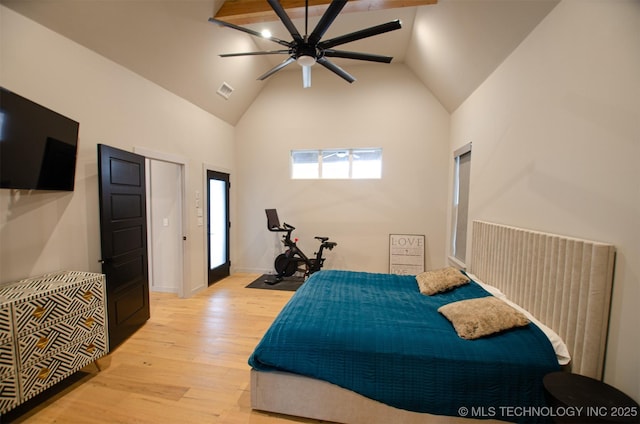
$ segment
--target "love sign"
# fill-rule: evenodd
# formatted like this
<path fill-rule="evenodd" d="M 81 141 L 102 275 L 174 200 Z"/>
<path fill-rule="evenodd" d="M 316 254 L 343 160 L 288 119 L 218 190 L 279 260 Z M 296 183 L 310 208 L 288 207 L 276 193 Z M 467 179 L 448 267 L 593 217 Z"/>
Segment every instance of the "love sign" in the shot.
<path fill-rule="evenodd" d="M 397 234 L 390 234 L 389 243 L 389 248 L 390 258 L 389 260 L 390 268 L 389 272 L 393 274 L 410 275 L 416 275 L 424 271 L 425 235 Z"/>

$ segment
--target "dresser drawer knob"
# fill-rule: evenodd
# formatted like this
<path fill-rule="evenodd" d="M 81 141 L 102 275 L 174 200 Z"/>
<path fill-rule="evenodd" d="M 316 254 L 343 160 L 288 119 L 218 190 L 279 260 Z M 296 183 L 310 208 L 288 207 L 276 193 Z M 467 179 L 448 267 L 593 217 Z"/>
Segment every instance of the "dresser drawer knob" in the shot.
<path fill-rule="evenodd" d="M 45 349 L 49 341 L 47 337 L 41 337 L 37 343 L 36 342 L 36 347 L 40 349 Z"/>
<path fill-rule="evenodd" d="M 92 292 L 90 291 L 88 291 L 84 293 L 83 298 L 88 301 L 90 301 L 94 296 Z"/>
<path fill-rule="evenodd" d="M 50 373 L 50 369 L 45 367 L 41 369 L 37 376 L 37 378 L 41 380 L 45 380 L 48 376 Z"/>
<path fill-rule="evenodd" d="M 42 317 L 46 311 L 44 307 L 38 306 L 38 308 L 37 306 L 31 315 L 37 319 L 43 318 Z"/>
<path fill-rule="evenodd" d="M 96 348 L 95 344 L 92 343 L 87 346 L 86 347 L 86 351 L 90 354 L 92 354 L 96 349 Z"/>
<path fill-rule="evenodd" d="M 85 321 L 85 325 L 88 327 L 92 327 L 95 321 L 93 317 L 88 317 Z"/>

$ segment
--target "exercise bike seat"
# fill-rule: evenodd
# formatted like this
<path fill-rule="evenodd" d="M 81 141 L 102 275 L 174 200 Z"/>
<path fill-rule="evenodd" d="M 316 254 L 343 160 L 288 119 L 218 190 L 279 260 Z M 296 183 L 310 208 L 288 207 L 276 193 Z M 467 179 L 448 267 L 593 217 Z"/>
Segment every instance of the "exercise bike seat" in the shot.
<path fill-rule="evenodd" d="M 322 243 L 326 242 L 329 238 L 330 237 L 323 237 L 317 236 L 314 238 L 318 240 Z"/>

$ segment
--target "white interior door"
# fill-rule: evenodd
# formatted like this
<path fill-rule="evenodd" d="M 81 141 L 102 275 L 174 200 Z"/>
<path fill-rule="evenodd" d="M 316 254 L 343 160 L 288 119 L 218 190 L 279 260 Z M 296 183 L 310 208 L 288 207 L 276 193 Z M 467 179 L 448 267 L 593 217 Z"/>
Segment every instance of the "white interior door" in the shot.
<path fill-rule="evenodd" d="M 150 287 L 151 291 L 168 292 L 180 294 L 183 286 L 183 266 L 184 261 L 183 248 L 183 196 L 182 165 L 166 161 L 150 159 L 149 164 L 149 225 L 150 253 L 149 257 L 150 267 Z"/>

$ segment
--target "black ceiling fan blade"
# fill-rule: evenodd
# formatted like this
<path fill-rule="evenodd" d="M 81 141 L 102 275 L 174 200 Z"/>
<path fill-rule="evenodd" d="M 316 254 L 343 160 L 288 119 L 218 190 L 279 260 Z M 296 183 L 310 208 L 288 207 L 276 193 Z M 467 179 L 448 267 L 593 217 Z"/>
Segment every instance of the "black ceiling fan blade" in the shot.
<path fill-rule="evenodd" d="M 304 42 L 302 37 L 278 0 L 268 0 L 269 4 L 280 19 L 293 38 L 298 44 Z"/>
<path fill-rule="evenodd" d="M 339 66 L 335 64 L 325 57 L 317 58 L 317 63 L 321 64 L 321 65 L 335 73 L 350 83 L 354 82 L 356 79 Z"/>
<path fill-rule="evenodd" d="M 344 7 L 348 1 L 342 0 L 340 1 L 332 1 L 319 21 L 315 28 L 311 34 L 308 39 L 309 44 L 313 45 L 317 43 L 322 37 Z"/>
<path fill-rule="evenodd" d="M 260 33 L 247 28 L 242 27 L 231 23 L 226 22 L 213 18 L 209 18 L 208 21 L 219 25 L 241 31 L 260 38 L 267 39 L 287 47 L 292 47 L 292 43 L 287 41 L 281 40 L 275 37 L 265 37 Z"/>
<path fill-rule="evenodd" d="M 390 63 L 394 57 L 364 53 L 336 50 L 328 49 L 324 51 L 324 55 L 328 57 L 334 57 L 350 59 L 369 61 L 375 62 L 386 63 Z"/>
<path fill-rule="evenodd" d="M 397 20 L 378 25 L 327 40 L 318 43 L 317 47 L 321 49 L 327 49 L 339 45 L 359 40 L 365 38 L 396 30 L 401 28 L 401 23 L 398 19 Z"/>
<path fill-rule="evenodd" d="M 264 80 L 278 71 L 290 64 L 294 62 L 295 62 L 295 58 L 292 56 L 290 57 L 284 61 L 257 78 L 259 80 Z"/>
<path fill-rule="evenodd" d="M 233 53 L 221 54 L 218 56 L 222 57 L 226 57 L 249 56 L 261 55 L 282 54 L 291 54 L 290 50 L 272 50 L 270 51 L 259 51 L 253 52 Z"/>

